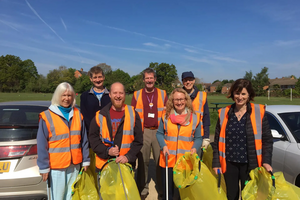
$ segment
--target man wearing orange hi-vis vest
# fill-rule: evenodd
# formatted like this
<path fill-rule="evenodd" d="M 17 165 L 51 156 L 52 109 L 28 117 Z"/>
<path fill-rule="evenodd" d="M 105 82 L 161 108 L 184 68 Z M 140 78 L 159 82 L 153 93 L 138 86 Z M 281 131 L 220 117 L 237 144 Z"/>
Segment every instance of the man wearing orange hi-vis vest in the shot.
<path fill-rule="evenodd" d="M 195 112 L 200 114 L 200 119 L 201 131 L 203 139 L 201 147 L 202 147 L 206 149 L 210 143 L 209 134 L 210 136 L 210 129 L 209 131 L 210 124 L 210 120 L 209 109 L 207 101 L 207 93 L 205 92 L 199 91 L 197 87 L 195 85 L 195 78 L 193 72 L 189 71 L 182 73 L 182 78 L 183 88 L 189 95 L 192 101 L 193 107 Z M 199 154 L 200 153 L 199 148 L 198 153 Z"/>
<path fill-rule="evenodd" d="M 167 95 L 165 90 L 158 89 L 154 86 L 156 81 L 156 72 L 151 68 L 146 68 L 143 72 L 143 81 L 145 85 L 145 88 L 134 92 L 131 104 L 135 109 L 138 113 L 141 119 L 144 133 L 143 136 L 143 146 L 141 152 L 143 156 L 139 156 L 139 166 L 137 174 L 138 183 L 138 187 L 141 193 L 142 200 L 146 198 L 149 192 L 148 171 L 149 162 L 151 153 L 151 148 L 154 159 L 156 163 L 156 180 L 160 180 L 161 175 L 159 166 L 159 162 L 160 148 L 156 136 L 157 129 L 161 120 L 162 115 L 165 105 L 167 101 Z M 159 196 L 162 196 L 162 186 L 160 181 L 156 181 L 158 192 L 157 190 Z"/>
<path fill-rule="evenodd" d="M 240 185 L 242 191 L 245 185 L 245 181 L 249 179 L 249 172 L 257 167 L 263 167 L 268 171 L 272 171 L 271 163 L 272 159 L 273 140 L 269 126 L 267 117 L 265 114 L 265 105 L 249 103 L 254 100 L 255 94 L 251 82 L 245 79 L 239 79 L 234 82 L 229 91 L 228 98 L 232 98 L 235 103 L 219 110 L 219 118 L 216 126 L 215 137 L 215 145 L 213 145 L 213 159 L 212 166 L 216 174 L 220 173 L 224 174 L 227 191 L 227 196 L 228 200 L 238 200 L 240 195 Z"/>
<path fill-rule="evenodd" d="M 134 169 L 137 156 L 143 144 L 143 138 L 141 122 L 139 115 L 132 106 L 126 105 L 124 104 L 125 100 L 125 88 L 121 83 L 117 82 L 111 85 L 109 95 L 112 101 L 102 109 L 96 113 L 95 117 L 91 120 L 89 138 L 91 147 L 96 154 L 96 172 L 98 173 L 102 167 L 107 161 L 108 159 L 116 157 L 116 163 L 130 163 Z"/>

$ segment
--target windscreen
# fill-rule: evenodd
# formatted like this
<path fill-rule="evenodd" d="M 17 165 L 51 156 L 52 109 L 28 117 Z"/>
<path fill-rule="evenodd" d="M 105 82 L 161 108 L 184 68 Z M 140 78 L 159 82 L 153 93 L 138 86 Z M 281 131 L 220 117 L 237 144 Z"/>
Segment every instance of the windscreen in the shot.
<path fill-rule="evenodd" d="M 36 138 L 38 126 L 39 117 L 39 113 L 49 108 L 45 106 L 33 106 L 11 105 L 6 105 L 4 106 L 0 106 L 0 141 L 16 141 L 34 139 Z"/>
<path fill-rule="evenodd" d="M 294 137 L 297 141 L 299 144 L 300 140 L 300 112 L 293 112 L 291 113 L 280 113 L 279 115 L 285 123 Z"/>

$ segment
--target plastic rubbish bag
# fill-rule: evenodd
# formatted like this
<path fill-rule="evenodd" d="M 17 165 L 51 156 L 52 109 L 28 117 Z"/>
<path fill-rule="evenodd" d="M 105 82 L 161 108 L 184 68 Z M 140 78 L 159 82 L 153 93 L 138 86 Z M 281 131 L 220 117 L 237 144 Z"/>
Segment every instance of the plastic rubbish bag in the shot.
<path fill-rule="evenodd" d="M 218 178 L 218 176 L 215 172 L 212 167 L 213 153 L 213 149 L 211 144 L 206 148 L 208 149 L 203 149 L 202 153 L 202 157 L 201 159 L 202 161 L 207 167 L 211 172 L 214 177 L 215 175 L 215 178 Z M 227 189 L 226 191 L 226 185 L 225 180 L 223 174 L 221 176 L 221 186 L 225 193 L 226 193 Z"/>
<path fill-rule="evenodd" d="M 218 188 L 217 180 L 212 174 L 205 164 L 201 162 L 199 156 L 196 154 L 191 154 L 190 152 L 186 152 L 185 155 L 180 158 L 176 163 L 173 169 L 173 179 L 174 183 L 179 189 L 181 200 L 197 200 L 201 199 L 210 200 L 227 200 L 226 194 L 221 187 Z M 200 166 L 200 171 L 198 170 Z"/>
<path fill-rule="evenodd" d="M 126 198 L 122 181 L 123 178 L 123 180 L 127 197 L 128 200 L 139 200 L 140 198 L 139 192 L 136 183 L 134 179 L 134 173 L 132 169 L 130 164 L 121 164 L 121 162 L 118 167 L 118 164 L 114 160 L 109 160 L 107 164 L 103 167 L 100 176 L 100 193 L 103 200 L 126 200 Z M 121 171 L 122 175 L 122 180 L 120 174 L 119 167 L 120 166 Z"/>
<path fill-rule="evenodd" d="M 295 200 L 299 199 L 300 193 L 300 188 L 293 186 L 286 181 L 282 173 L 283 172 L 277 172 L 272 175 L 266 171 L 264 167 L 258 167 L 250 172 L 250 176 L 251 180 L 247 183 L 242 192 L 242 196 L 243 200 Z"/>
<path fill-rule="evenodd" d="M 75 181 L 72 186 L 72 200 L 99 200 L 99 197 L 97 187 L 95 184 L 93 174 L 96 172 L 91 172 L 90 168 L 89 170 L 89 167 L 87 171 L 82 170 L 85 168 L 82 168 Z"/>

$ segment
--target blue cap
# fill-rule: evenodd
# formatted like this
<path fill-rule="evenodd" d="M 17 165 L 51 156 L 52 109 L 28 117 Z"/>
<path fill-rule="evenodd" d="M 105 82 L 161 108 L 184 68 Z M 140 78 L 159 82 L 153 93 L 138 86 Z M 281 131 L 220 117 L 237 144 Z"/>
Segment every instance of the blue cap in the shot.
<path fill-rule="evenodd" d="M 182 80 L 185 78 L 191 77 L 189 78 L 195 78 L 194 75 L 191 71 L 187 71 L 189 72 L 183 72 L 182 75 Z"/>

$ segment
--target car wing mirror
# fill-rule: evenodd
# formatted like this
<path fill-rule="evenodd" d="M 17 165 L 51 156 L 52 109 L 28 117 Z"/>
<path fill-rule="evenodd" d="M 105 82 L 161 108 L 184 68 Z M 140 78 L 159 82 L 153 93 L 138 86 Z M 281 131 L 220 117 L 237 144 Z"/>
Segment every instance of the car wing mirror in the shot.
<path fill-rule="evenodd" d="M 278 134 L 280 133 L 276 130 L 274 129 L 271 129 L 271 131 L 273 138 L 281 139 L 285 137 L 281 134 Z"/>

